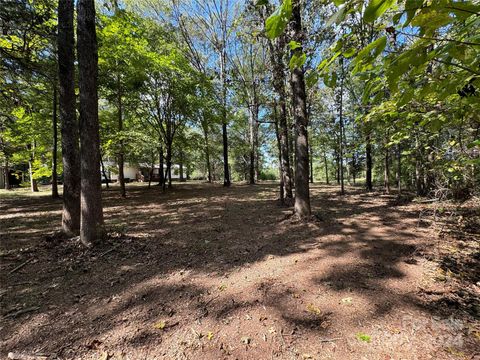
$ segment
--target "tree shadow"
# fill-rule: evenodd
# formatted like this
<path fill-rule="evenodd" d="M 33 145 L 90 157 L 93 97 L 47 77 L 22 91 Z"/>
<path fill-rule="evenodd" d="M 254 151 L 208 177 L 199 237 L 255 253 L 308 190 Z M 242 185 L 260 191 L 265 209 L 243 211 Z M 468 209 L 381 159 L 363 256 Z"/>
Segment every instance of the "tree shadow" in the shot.
<path fill-rule="evenodd" d="M 7 200 L 7 205 L 15 210 L 1 213 L 2 227 L 2 286 L 6 291 L 0 297 L 5 322 L 0 331 L 4 349 L 41 350 L 62 356 L 83 354 L 96 349 L 93 339 L 106 343 L 136 349 L 160 344 L 173 333 L 204 321 L 219 325 L 226 318 L 260 306 L 267 308 L 291 330 L 326 334 L 341 314 L 332 310 L 318 312 L 305 310 L 306 304 L 298 305 L 293 288 L 275 285 L 279 280 L 266 281 L 268 271 L 272 272 L 295 263 L 294 257 L 303 259 L 300 272 L 291 274 L 291 280 L 309 284 L 330 293 L 353 293 L 375 305 L 375 311 L 359 313 L 355 318 L 379 318 L 399 307 L 426 309 L 414 297 L 391 288 L 389 283 L 406 277 L 401 265 L 413 255 L 418 246 L 425 246 L 411 227 L 418 215 L 400 207 L 393 210 L 386 204 L 388 197 L 381 201 L 356 189 L 346 197 L 332 197 L 332 188 L 317 186 L 312 191 L 313 208 L 325 221 L 307 224 L 284 221 L 291 210 L 277 206 L 275 184 L 261 184 L 254 187 L 243 185 L 227 189 L 220 186 L 200 184 L 179 184 L 171 191 L 163 194 L 159 188 L 130 187 L 125 201 L 114 191 L 104 192 L 105 221 L 107 229 L 117 234 L 95 249 L 86 249 L 73 240 L 47 246 L 45 236 L 58 229 L 61 203 L 53 203 L 48 197 L 31 200 Z M 235 289 L 235 285 L 243 281 L 238 274 L 251 267 L 255 269 L 248 276 L 258 276 L 252 282 L 258 286 L 246 295 Z M 11 274 L 7 272 L 31 256 L 35 258 L 34 262 Z M 12 316 L 16 311 L 30 307 L 40 307 L 30 313 Z M 231 289 L 222 290 L 222 282 L 234 282 Z M 164 330 L 154 326 L 159 320 L 166 321 Z M 19 251 L 26 243 L 30 249 L 26 252 Z M 270 260 L 274 265 L 262 268 Z"/>

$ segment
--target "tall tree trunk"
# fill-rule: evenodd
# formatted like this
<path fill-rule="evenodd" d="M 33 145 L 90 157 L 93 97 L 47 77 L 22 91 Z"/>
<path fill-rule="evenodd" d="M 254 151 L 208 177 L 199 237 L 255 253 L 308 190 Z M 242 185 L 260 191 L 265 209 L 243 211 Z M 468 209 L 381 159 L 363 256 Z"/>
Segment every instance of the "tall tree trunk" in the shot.
<path fill-rule="evenodd" d="M 107 175 L 105 167 L 103 160 L 103 157 L 101 153 L 100 154 L 101 170 L 104 178 L 105 178 L 106 187 L 108 190 L 109 186 L 109 177 Z"/>
<path fill-rule="evenodd" d="M 310 176 L 310 183 L 314 183 L 313 168 L 313 158 L 312 147 L 310 143 L 309 146 L 309 152 L 310 170 L 309 174 Z"/>
<path fill-rule="evenodd" d="M 58 7 L 58 37 L 57 41 L 58 55 L 59 103 L 61 130 L 61 138 L 63 169 L 63 197 L 62 228 L 63 232 L 69 235 L 75 235 L 79 233 L 80 227 L 80 164 L 79 141 L 79 127 L 76 116 L 76 106 L 74 76 L 75 76 L 74 61 L 74 0 L 59 0 Z"/>
<path fill-rule="evenodd" d="M 202 127 L 204 135 L 205 147 L 205 154 L 207 173 L 207 178 L 209 183 L 212 183 L 212 174 L 211 170 L 210 153 L 208 135 L 208 126 L 205 121 L 205 118 L 204 120 L 205 124 Z"/>
<path fill-rule="evenodd" d="M 275 123 L 274 121 L 275 129 L 275 133 L 277 142 L 277 146 L 279 158 L 278 160 L 279 162 L 279 194 L 280 202 L 282 205 L 285 203 L 284 188 L 284 173 L 282 161 L 282 149 L 280 133 L 278 123 L 279 123 L 277 107 L 277 102 L 274 103 Z"/>
<path fill-rule="evenodd" d="M 61 196 L 58 195 L 58 183 L 57 168 L 58 136 L 57 113 L 57 79 L 55 78 L 53 86 L 53 93 L 52 116 L 52 125 L 53 135 L 52 158 L 52 198 L 57 199 Z"/>
<path fill-rule="evenodd" d="M 6 190 L 10 190 L 11 187 L 10 182 L 9 171 L 10 173 L 8 159 L 5 160 L 4 175 L 4 189 Z"/>
<path fill-rule="evenodd" d="M 353 180 L 353 185 L 356 185 L 356 154 L 354 150 L 352 157 L 352 170 L 351 172 Z"/>
<path fill-rule="evenodd" d="M 303 66 L 301 67 L 296 67 L 292 70 L 291 83 L 293 98 L 296 142 L 295 143 L 295 157 L 296 161 L 295 165 L 295 203 L 294 207 L 296 216 L 301 219 L 306 219 L 310 217 L 311 213 L 309 190 L 309 165 L 308 142 L 308 133 L 307 131 L 308 123 L 306 101 L 306 95 Z M 300 0 L 292 0 L 292 20 L 293 40 L 297 41 L 300 45 L 303 41 L 301 18 L 301 4 Z M 302 56 L 303 51 L 301 46 L 294 50 L 292 55 Z"/>
<path fill-rule="evenodd" d="M 183 164 L 184 160 L 184 155 L 182 150 L 180 150 L 179 154 L 179 170 L 180 182 L 184 182 L 185 181 L 184 176 L 184 168 Z"/>
<path fill-rule="evenodd" d="M 329 178 L 328 169 L 328 165 L 326 153 L 324 150 L 323 154 L 324 162 L 325 172 L 326 180 L 326 184 L 329 185 Z"/>
<path fill-rule="evenodd" d="M 254 125 L 255 127 L 254 120 L 254 111 L 253 106 L 255 105 L 250 105 L 249 118 L 249 137 L 250 143 L 249 166 L 249 183 L 251 184 L 255 184 L 255 137 L 254 130 L 255 132 Z"/>
<path fill-rule="evenodd" d="M 29 167 L 30 186 L 32 192 L 37 192 L 39 191 L 37 182 L 34 178 L 33 166 L 34 158 L 35 146 L 35 142 L 32 147 L 32 145 L 28 145 L 27 148 L 30 152 L 30 155 L 28 163 Z"/>
<path fill-rule="evenodd" d="M 397 144 L 397 183 L 398 195 L 400 196 L 402 191 L 401 184 L 401 145 L 399 144 Z"/>
<path fill-rule="evenodd" d="M 164 160 L 163 145 L 162 140 L 160 137 L 159 156 L 159 184 L 157 185 L 161 186 L 164 191 L 165 189 L 165 185 L 164 166 Z"/>
<path fill-rule="evenodd" d="M 98 59 L 95 20 L 95 5 L 94 0 L 77 0 L 77 49 L 79 69 L 80 113 L 80 136 L 81 158 L 81 211 L 80 240 L 86 245 L 94 244 L 102 235 L 103 217 L 100 171 L 100 151 L 97 84 L 98 76 Z"/>
<path fill-rule="evenodd" d="M 340 58 L 341 68 L 341 79 L 339 99 L 339 118 L 340 126 L 339 149 L 339 161 L 340 177 L 341 195 L 345 195 L 344 182 L 344 130 L 343 107 L 343 100 L 344 82 L 343 59 L 344 58 Z"/>
<path fill-rule="evenodd" d="M 231 186 L 229 163 L 228 162 L 228 147 L 227 124 L 227 87 L 226 70 L 226 66 L 225 41 L 223 41 L 220 57 L 220 63 L 221 67 L 220 71 L 222 88 L 222 137 L 223 145 L 224 179 L 224 186 L 227 187 Z"/>
<path fill-rule="evenodd" d="M 57 104 L 58 101 L 57 96 L 57 81 L 55 77 L 53 89 L 52 120 L 53 139 L 52 156 L 52 189 L 51 187 L 52 193 L 52 198 L 57 199 L 59 198 L 58 187 L 57 164 L 58 142 L 58 137 Z"/>
<path fill-rule="evenodd" d="M 126 193 L 124 171 L 124 147 L 123 140 L 120 140 L 119 144 L 118 163 L 118 180 L 120 187 L 120 192 L 122 197 L 126 198 Z M 118 131 L 122 137 L 123 125 L 123 109 L 122 96 L 121 85 L 120 74 L 117 74 L 117 88 L 118 86 L 117 95 L 117 99 L 118 121 Z"/>
<path fill-rule="evenodd" d="M 369 132 L 366 137 L 366 187 L 367 191 L 371 191 L 373 190 L 372 177 L 372 152 L 371 137 L 370 132 Z"/>
<path fill-rule="evenodd" d="M 269 48 L 270 58 L 273 65 L 273 86 L 277 95 L 278 107 L 279 112 L 278 117 L 279 132 L 281 149 L 281 160 L 282 178 L 284 185 L 285 197 L 291 199 L 293 198 L 292 183 L 292 176 L 290 158 L 290 148 L 288 132 L 285 83 L 285 69 L 283 57 L 283 50 L 285 43 L 285 38 L 282 34 L 276 41 L 278 42 L 274 43 L 271 39 L 268 44 Z"/>
<path fill-rule="evenodd" d="M 390 175 L 389 162 L 389 150 L 386 146 L 385 148 L 385 152 L 384 161 L 385 161 L 384 166 L 384 182 L 385 192 L 388 194 L 390 194 L 390 184 L 389 179 Z"/>

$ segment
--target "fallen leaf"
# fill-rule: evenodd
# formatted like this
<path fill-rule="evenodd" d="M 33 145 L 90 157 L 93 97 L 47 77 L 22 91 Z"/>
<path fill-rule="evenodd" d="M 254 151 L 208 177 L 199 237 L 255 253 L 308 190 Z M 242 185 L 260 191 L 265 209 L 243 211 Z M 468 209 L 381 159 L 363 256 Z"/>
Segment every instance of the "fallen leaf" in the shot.
<path fill-rule="evenodd" d="M 165 328 L 166 324 L 166 322 L 162 320 L 163 321 L 160 321 L 155 324 L 154 325 L 155 328 L 158 329 L 163 330 Z"/>
<path fill-rule="evenodd" d="M 307 311 L 311 313 L 315 314 L 319 316 L 322 314 L 321 310 L 317 307 L 312 304 L 308 304 L 307 307 Z"/>
<path fill-rule="evenodd" d="M 208 340 L 212 340 L 214 336 L 213 332 L 209 331 L 207 334 L 207 338 Z"/>
<path fill-rule="evenodd" d="M 352 303 L 352 299 L 351 297 L 348 297 L 341 299 L 341 303 L 347 305 L 351 305 Z"/>
<path fill-rule="evenodd" d="M 247 336 L 245 336 L 241 338 L 242 343 L 247 344 L 247 345 L 250 344 L 251 340 L 252 339 Z"/>

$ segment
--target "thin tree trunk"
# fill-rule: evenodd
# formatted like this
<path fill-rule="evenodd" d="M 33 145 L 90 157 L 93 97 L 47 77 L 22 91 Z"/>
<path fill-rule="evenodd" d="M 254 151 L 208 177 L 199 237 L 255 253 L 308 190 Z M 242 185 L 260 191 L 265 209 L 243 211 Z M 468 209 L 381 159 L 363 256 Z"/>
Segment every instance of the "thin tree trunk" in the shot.
<path fill-rule="evenodd" d="M 180 150 L 180 154 L 179 159 L 180 157 L 179 164 L 179 170 L 180 182 L 184 182 L 185 181 L 184 176 L 184 171 L 183 162 L 184 160 L 183 151 Z"/>
<path fill-rule="evenodd" d="M 249 138 L 250 142 L 249 167 L 249 183 L 251 184 L 255 184 L 255 142 L 254 137 L 255 139 L 254 128 L 254 111 L 253 106 L 255 105 L 251 105 L 249 110 Z"/>
<path fill-rule="evenodd" d="M 103 160 L 102 154 L 100 154 L 101 168 L 102 173 L 104 178 L 105 178 L 106 187 L 108 190 L 109 186 L 109 179 L 106 173 L 105 166 Z"/>
<path fill-rule="evenodd" d="M 275 118 L 275 133 L 277 142 L 277 146 L 279 157 L 279 183 L 280 181 L 279 188 L 279 194 L 280 202 L 282 205 L 285 203 L 284 190 L 284 172 L 282 162 L 282 148 L 280 135 L 278 123 L 277 103 L 275 102 L 274 106 Z"/>
<path fill-rule="evenodd" d="M 314 184 L 313 167 L 313 158 L 312 147 L 310 143 L 309 146 L 309 152 L 310 170 L 310 183 Z"/>
<path fill-rule="evenodd" d="M 63 163 L 63 197 L 62 228 L 63 232 L 69 235 L 75 235 L 79 233 L 80 227 L 80 164 L 79 141 L 79 127 L 76 116 L 76 106 L 74 76 L 75 75 L 74 64 L 74 4 L 74 0 L 59 0 L 58 7 L 58 39 L 57 37 L 58 59 L 59 99 L 59 103 L 61 130 L 62 159 Z"/>
<path fill-rule="evenodd" d="M 8 159 L 5 160 L 4 175 L 4 189 L 6 190 L 10 190 L 11 186 L 10 184 L 9 171 L 9 166 Z"/>
<path fill-rule="evenodd" d="M 118 155 L 118 180 L 120 187 L 120 193 L 122 197 L 126 198 L 126 193 L 124 173 L 124 147 L 123 140 L 120 140 L 119 145 L 120 149 Z M 122 96 L 120 76 L 118 73 L 117 78 L 117 85 L 118 89 L 117 94 L 118 119 L 118 131 L 120 135 L 123 130 L 123 109 Z"/>
<path fill-rule="evenodd" d="M 80 113 L 80 135 L 81 157 L 81 213 L 80 236 L 82 243 L 88 246 L 100 239 L 102 235 L 103 217 L 100 171 L 100 151 L 97 84 L 98 76 L 98 59 L 95 20 L 95 5 L 94 0 L 77 0 L 77 49 L 79 69 Z"/>
<path fill-rule="evenodd" d="M 220 57 L 220 70 L 222 89 L 222 137 L 223 145 L 224 179 L 224 186 L 227 187 L 231 186 L 229 163 L 228 162 L 228 147 L 227 124 L 227 96 L 226 73 L 226 66 L 225 41 L 223 41 Z"/>
<path fill-rule="evenodd" d="M 399 143 L 397 146 L 397 181 L 398 195 L 400 196 L 402 191 L 401 182 L 401 146 Z"/>
<path fill-rule="evenodd" d="M 308 134 L 307 130 L 308 124 L 304 75 L 303 67 L 296 67 L 292 70 L 291 85 L 293 97 L 296 142 L 295 147 L 296 168 L 295 173 L 295 203 L 294 207 L 296 216 L 301 219 L 306 219 L 310 217 L 311 213 L 309 190 L 309 165 L 308 142 Z M 293 39 L 302 45 L 301 4 L 299 0 L 292 0 L 292 19 Z M 301 56 L 303 51 L 301 46 L 293 51 L 293 55 Z"/>
<path fill-rule="evenodd" d="M 324 162 L 325 172 L 326 180 L 326 184 L 329 185 L 329 181 L 328 168 L 328 164 L 325 150 L 323 153 Z"/>
<path fill-rule="evenodd" d="M 52 193 L 52 198 L 57 199 L 59 198 L 58 187 L 57 164 L 58 140 L 58 136 L 57 113 L 57 82 L 55 78 L 53 89 L 52 120 L 53 139 L 52 158 L 52 189 L 51 187 Z"/>
<path fill-rule="evenodd" d="M 389 177 L 390 173 L 389 168 L 389 150 L 386 146 L 385 150 L 385 154 L 384 159 L 385 163 L 384 166 L 384 182 L 385 192 L 388 194 L 390 194 L 390 186 Z"/>
<path fill-rule="evenodd" d="M 165 185 L 164 166 L 164 156 L 162 142 L 159 148 L 159 183 L 158 185 L 162 187 L 163 191 L 165 190 Z M 161 138 L 160 141 L 162 141 Z"/>
<path fill-rule="evenodd" d="M 207 172 L 207 178 L 209 183 L 212 183 L 212 176 L 210 158 L 210 153 L 208 135 L 208 125 L 206 124 L 205 123 L 203 127 L 202 125 L 204 135 L 205 147 L 205 153 Z"/>
<path fill-rule="evenodd" d="M 369 132 L 366 137 L 366 187 L 367 191 L 371 191 L 373 190 L 372 177 L 372 153 L 371 136 Z"/>
<path fill-rule="evenodd" d="M 30 186 L 32 192 L 37 192 L 39 191 L 36 179 L 34 179 L 33 164 L 34 160 L 35 144 L 34 142 L 33 146 L 29 145 L 28 144 L 27 149 L 30 151 L 30 155 L 28 163 L 29 167 Z"/>
<path fill-rule="evenodd" d="M 344 82 L 343 59 L 344 58 L 340 58 L 341 68 L 341 79 L 339 99 L 339 118 L 340 126 L 339 149 L 339 159 L 340 177 L 341 195 L 345 195 L 344 182 L 344 130 L 343 107 L 343 100 Z"/>

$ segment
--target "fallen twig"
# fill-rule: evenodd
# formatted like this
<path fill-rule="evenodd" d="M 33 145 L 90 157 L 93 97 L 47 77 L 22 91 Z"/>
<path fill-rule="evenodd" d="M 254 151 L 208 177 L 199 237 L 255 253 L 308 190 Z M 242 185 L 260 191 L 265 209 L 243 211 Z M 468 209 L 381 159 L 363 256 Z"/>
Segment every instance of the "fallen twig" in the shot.
<path fill-rule="evenodd" d="M 320 339 L 319 342 L 332 342 L 343 339 L 341 338 L 332 338 L 330 339 Z"/>
<path fill-rule="evenodd" d="M 35 259 L 33 258 L 31 258 L 29 259 L 23 263 L 19 265 L 10 271 L 9 274 L 11 274 L 19 270 L 29 263 Z"/>
<path fill-rule="evenodd" d="M 5 315 L 5 318 L 16 317 L 23 314 L 38 310 L 41 308 L 37 306 L 33 306 L 35 307 L 30 307 L 22 309 L 12 313 Z"/>
<path fill-rule="evenodd" d="M 110 249 L 106 251 L 99 255 L 99 259 L 100 258 L 110 253 L 111 252 L 112 252 L 121 245 L 119 244 L 118 244 L 114 246 Z"/>
<path fill-rule="evenodd" d="M 7 356 L 9 358 L 7 359 L 18 360 L 41 360 L 46 359 L 49 357 L 46 355 L 29 355 L 11 352 L 9 352 Z"/>

